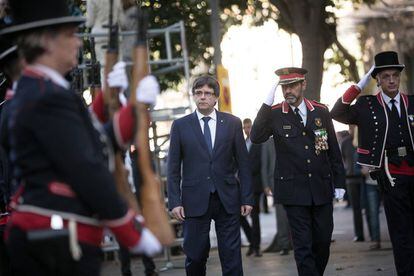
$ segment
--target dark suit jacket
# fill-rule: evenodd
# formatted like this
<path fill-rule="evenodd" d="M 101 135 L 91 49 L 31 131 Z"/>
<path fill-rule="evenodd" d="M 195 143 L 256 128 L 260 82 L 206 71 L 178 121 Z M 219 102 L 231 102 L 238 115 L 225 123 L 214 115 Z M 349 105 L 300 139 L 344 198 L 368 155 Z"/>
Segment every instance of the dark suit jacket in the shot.
<path fill-rule="evenodd" d="M 216 136 L 212 156 L 209 152 L 196 114 L 195 112 L 182 118 L 175 120 L 172 126 L 170 136 L 170 147 L 168 157 L 168 171 L 167 175 L 169 208 L 172 209 L 178 206 L 183 206 L 186 217 L 202 216 L 207 210 L 210 194 L 210 186 L 213 181 L 223 205 L 227 212 L 231 214 L 240 213 L 240 205 L 253 205 L 251 181 L 251 172 L 249 166 L 248 155 L 242 131 L 242 125 L 240 119 L 228 113 L 217 112 Z M 240 181 L 235 178 L 237 171 Z"/>
<path fill-rule="evenodd" d="M 259 111 L 251 131 L 251 140 L 255 143 L 263 143 L 273 134 L 276 152 L 275 177 L 275 199 L 277 203 L 292 205 L 301 205 L 305 206 L 326 204 L 333 201 L 333 186 L 343 187 L 345 183 L 344 167 L 335 133 L 328 109 L 319 103 L 305 99 L 307 109 L 307 122 L 305 128 L 297 119 L 288 104 L 284 102 L 271 108 L 264 104 Z M 319 129 L 325 129 L 327 133 L 328 150 L 324 150 L 316 155 L 315 148 L 315 131 Z"/>

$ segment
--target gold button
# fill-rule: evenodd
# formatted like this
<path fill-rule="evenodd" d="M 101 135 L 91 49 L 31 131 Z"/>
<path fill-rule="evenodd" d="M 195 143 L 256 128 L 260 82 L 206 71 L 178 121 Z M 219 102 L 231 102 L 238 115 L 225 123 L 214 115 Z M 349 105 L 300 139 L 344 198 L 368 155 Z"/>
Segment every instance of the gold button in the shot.
<path fill-rule="evenodd" d="M 309 159 L 307 159 L 307 163 L 311 163 L 311 160 Z"/>
<path fill-rule="evenodd" d="M 306 136 L 306 132 L 302 132 L 303 136 Z"/>
<path fill-rule="evenodd" d="M 285 137 L 289 137 L 288 133 L 287 135 L 286 133 Z"/>
<path fill-rule="evenodd" d="M 308 177 L 311 177 L 313 175 L 310 173 L 309 172 Z"/>
<path fill-rule="evenodd" d="M 305 145 L 305 149 L 308 149 L 309 148 L 308 145 Z"/>

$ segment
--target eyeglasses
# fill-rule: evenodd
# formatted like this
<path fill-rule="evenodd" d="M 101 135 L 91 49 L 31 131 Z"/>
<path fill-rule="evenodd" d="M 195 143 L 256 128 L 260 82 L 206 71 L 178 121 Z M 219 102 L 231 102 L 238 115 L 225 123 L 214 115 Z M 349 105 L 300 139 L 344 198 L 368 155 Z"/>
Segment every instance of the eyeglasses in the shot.
<path fill-rule="evenodd" d="M 192 94 L 198 97 L 202 97 L 204 94 L 204 97 L 209 98 L 213 96 L 214 94 L 215 96 L 215 93 L 207 91 L 203 92 L 204 91 L 196 91 Z"/>

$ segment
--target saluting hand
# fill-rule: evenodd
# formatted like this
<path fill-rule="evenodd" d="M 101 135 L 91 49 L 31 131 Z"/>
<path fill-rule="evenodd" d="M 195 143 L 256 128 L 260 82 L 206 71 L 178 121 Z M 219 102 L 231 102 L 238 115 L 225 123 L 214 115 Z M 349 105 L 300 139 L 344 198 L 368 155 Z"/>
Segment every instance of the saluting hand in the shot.
<path fill-rule="evenodd" d="M 248 205 L 242 205 L 241 208 L 241 215 L 244 216 L 248 216 L 251 212 L 253 208 L 252 206 Z"/>
<path fill-rule="evenodd" d="M 278 83 L 274 83 L 276 84 L 273 84 L 269 92 L 264 101 L 265 104 L 269 106 L 272 106 L 273 102 L 274 102 L 275 94 L 276 91 L 278 86 Z"/>
<path fill-rule="evenodd" d="M 364 88 L 369 82 L 371 78 L 371 74 L 375 67 L 375 65 L 373 65 L 363 78 L 357 83 L 358 88 L 361 90 L 365 89 Z"/>
<path fill-rule="evenodd" d="M 178 207 L 173 208 L 171 212 L 172 216 L 179 221 L 184 221 L 185 218 L 184 209 L 182 206 L 178 206 Z"/>

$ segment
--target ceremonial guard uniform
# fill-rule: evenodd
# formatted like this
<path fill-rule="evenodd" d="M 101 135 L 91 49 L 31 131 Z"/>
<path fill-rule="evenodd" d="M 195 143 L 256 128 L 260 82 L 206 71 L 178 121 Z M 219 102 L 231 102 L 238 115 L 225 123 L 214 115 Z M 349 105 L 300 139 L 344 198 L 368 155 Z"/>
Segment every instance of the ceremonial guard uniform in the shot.
<path fill-rule="evenodd" d="M 11 275 L 9 258 L 3 238 L 5 229 L 10 216 L 10 210 L 9 205 L 10 197 L 13 191 L 11 176 L 11 167 L 8 160 L 9 146 L 8 141 L 7 120 L 10 106 L 8 105 L 13 94 L 12 87 L 13 83 L 18 76 L 20 68 L 16 45 L 14 45 L 11 39 L 0 38 L 0 275 L 5 276 Z"/>
<path fill-rule="evenodd" d="M 274 193 L 276 203 L 283 204 L 286 210 L 291 228 L 295 254 L 299 275 L 322 275 L 326 266 L 329 256 L 329 249 L 333 227 L 332 206 L 335 185 L 343 187 L 344 183 L 344 170 L 335 133 L 328 109 L 320 103 L 306 99 L 302 95 L 305 85 L 305 69 L 297 68 L 284 68 L 276 71 L 279 76 L 285 99 L 292 96 L 290 90 L 292 86 L 299 90 L 300 96 L 296 103 L 301 103 L 297 106 L 306 117 L 306 123 L 303 125 L 303 118 L 301 114 L 295 114 L 293 105 L 285 101 L 272 107 L 268 106 L 270 102 L 263 104 L 258 113 L 251 132 L 251 139 L 253 143 L 263 143 L 273 134 L 276 152 Z"/>
<path fill-rule="evenodd" d="M 66 65 L 76 59 L 77 48 L 80 44 L 75 36 L 75 26 L 84 21 L 83 18 L 68 16 L 66 2 L 54 0 L 46 1 L 15 1 L 10 2 L 16 25 L 3 29 L 0 34 L 23 33 L 19 39 L 23 53 L 29 64 L 25 69 L 19 82 L 12 102 L 9 123 L 11 151 L 11 158 L 15 171 L 14 175 L 19 184 L 19 189 L 14 198 L 15 209 L 12 214 L 7 234 L 7 240 L 14 275 L 99 275 L 101 256 L 100 246 L 104 227 L 110 228 L 119 242 L 133 251 L 145 253 L 142 246 L 146 240 L 143 228 L 136 220 L 134 212 L 128 208 L 117 192 L 112 172 L 113 166 L 113 152 L 126 144 L 132 138 L 134 122 L 133 110 L 131 106 L 122 109 L 104 127 L 90 114 L 80 98 L 69 87 L 63 76 L 67 67 L 60 67 L 62 63 Z M 33 50 L 32 41 L 28 41 L 28 36 L 49 43 L 36 46 L 40 54 L 28 53 L 26 48 Z M 55 46 L 65 40 L 69 45 L 63 52 Z M 56 34 L 51 36 L 52 28 Z"/>
<path fill-rule="evenodd" d="M 384 206 L 386 213 L 390 235 L 393 246 L 396 267 L 399 275 L 414 275 L 414 206 L 413 202 L 414 194 L 414 156 L 413 152 L 414 144 L 413 140 L 414 126 L 414 96 L 404 94 L 398 91 L 400 71 L 405 67 L 399 63 L 397 53 L 393 52 L 382 52 L 375 56 L 375 67 L 356 85 L 352 85 L 336 103 L 331 112 L 333 119 L 343 123 L 357 125 L 359 145 L 357 149 L 358 155 L 358 164 L 371 167 L 371 174 L 377 181 L 384 194 Z M 371 77 L 376 78 L 379 84 L 379 91 L 374 95 L 365 95 L 358 98 L 355 104 L 351 105 Z M 391 97 L 387 90 L 395 90 Z M 384 71 L 389 75 L 383 76 L 379 75 Z M 384 80 L 388 81 L 385 85 L 380 82 Z"/>

